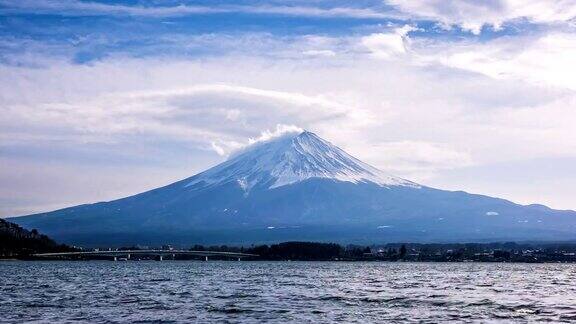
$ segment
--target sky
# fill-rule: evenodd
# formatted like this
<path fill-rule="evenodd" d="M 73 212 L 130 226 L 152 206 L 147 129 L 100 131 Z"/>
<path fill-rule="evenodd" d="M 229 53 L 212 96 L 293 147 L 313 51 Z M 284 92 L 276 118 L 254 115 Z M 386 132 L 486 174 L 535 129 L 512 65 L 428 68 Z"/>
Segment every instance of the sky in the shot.
<path fill-rule="evenodd" d="M 294 0 L 177 1 L 167 0 L 95 1 L 65 0 L 0 0 L 0 217 L 15 216 L 124 197 L 186 178 L 225 160 L 227 156 L 267 132 L 296 126 L 313 132 L 373 166 L 424 185 L 501 197 L 523 204 L 539 203 L 560 209 L 576 209 L 576 0 L 358 0 L 354 1 Z"/>

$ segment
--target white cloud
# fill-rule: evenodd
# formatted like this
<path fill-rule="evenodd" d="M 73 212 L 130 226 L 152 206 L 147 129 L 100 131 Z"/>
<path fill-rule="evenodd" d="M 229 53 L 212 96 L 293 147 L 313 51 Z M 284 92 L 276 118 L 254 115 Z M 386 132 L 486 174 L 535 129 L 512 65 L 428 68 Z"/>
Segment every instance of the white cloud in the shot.
<path fill-rule="evenodd" d="M 227 154 L 227 150 L 223 147 L 217 143 L 215 142 L 211 142 L 211 148 L 219 155 L 224 156 Z"/>
<path fill-rule="evenodd" d="M 392 58 L 406 53 L 409 40 L 407 36 L 410 31 L 417 30 L 412 26 L 406 25 L 403 27 L 394 29 L 392 32 L 384 33 L 376 33 L 362 37 L 361 44 L 367 48 L 372 56 L 379 58 Z"/>
<path fill-rule="evenodd" d="M 184 141 L 212 150 L 224 156 L 246 144 L 237 140 L 239 136 L 246 138 L 283 120 L 308 123 L 312 120 L 317 120 L 345 118 L 354 109 L 326 99 L 321 96 L 306 95 L 296 92 L 277 91 L 227 84 L 198 84 L 185 88 L 173 87 L 163 90 L 101 92 L 91 95 L 91 99 L 79 98 L 63 98 L 55 102 L 50 98 L 52 85 L 42 84 L 43 74 L 48 71 L 27 70 L 35 75 L 40 87 L 45 87 L 48 97 L 30 97 L 28 103 L 8 103 L 16 98 L 8 99 L 0 109 L 3 116 L 0 125 L 7 126 L 0 135 L 12 144 L 42 141 L 64 141 L 80 143 L 122 143 L 146 135 L 173 141 Z M 96 81 L 107 83 L 105 73 L 109 66 L 94 67 Z M 274 136 L 280 133 L 295 130 L 294 126 L 279 126 L 275 133 L 267 133 L 262 136 Z M 1 94 L 11 96 L 15 94 L 8 91 Z M 171 73 L 175 71 L 176 66 L 171 66 Z M 194 62 L 189 67 L 198 67 Z M 91 89 L 82 89 L 78 94 Z M 66 70 L 65 64 L 61 70 Z M 75 76 L 69 76 L 72 81 Z"/>
<path fill-rule="evenodd" d="M 557 23 L 568 22 L 576 17 L 576 1 L 572 0 L 490 0 L 486 1 L 466 0 L 421 0 L 415 1 L 393 0 L 387 0 L 387 3 L 394 5 L 401 11 L 421 19 L 430 19 L 438 21 L 447 26 L 456 25 L 475 34 L 480 34 L 483 26 L 490 26 L 495 29 L 499 29 L 504 23 L 514 20 L 523 19 L 536 23 Z"/>
<path fill-rule="evenodd" d="M 576 90 L 576 36 L 571 33 L 553 32 L 539 35 L 526 37 L 506 37 L 482 43 L 464 43 L 444 44 L 442 50 L 434 53 L 425 53 L 421 58 L 425 60 L 436 60 L 444 65 L 483 74 L 496 79 L 502 79 L 506 78 L 524 81 L 526 80 L 546 86 L 563 87 Z"/>
<path fill-rule="evenodd" d="M 414 150 L 432 150 L 425 164 L 417 153 L 410 162 L 408 157 L 394 160 L 393 166 L 381 158 L 368 161 L 377 165 L 398 169 L 420 165 L 427 168 L 457 167 L 458 158 L 438 158 L 447 155 L 446 151 L 466 152 L 472 160 L 495 160 L 537 156 L 541 154 L 575 154 L 569 139 L 573 138 L 569 125 L 573 95 L 505 80 L 492 80 L 481 76 L 461 75 L 456 71 L 436 71 L 395 61 L 339 61 L 338 65 L 314 65 L 278 60 L 273 64 L 266 60 L 245 59 L 242 65 L 236 65 L 237 58 L 209 61 L 170 61 L 136 60 L 103 62 L 90 66 L 77 66 L 62 64 L 50 69 L 31 69 L 5 66 L 0 77 L 2 105 L 2 137 L 11 141 L 64 140 L 86 142 L 121 143 L 144 135 L 164 138 L 173 141 L 184 141 L 225 154 L 261 131 L 279 124 L 292 124 L 315 131 L 335 143 L 353 151 L 361 158 L 370 157 L 369 150 L 359 151 L 360 143 L 382 144 L 391 142 L 402 143 Z M 508 142 L 512 149 L 495 157 L 488 153 L 491 145 L 498 142 Z M 527 139 L 537 140 L 539 145 L 524 145 Z M 398 145 L 383 148 L 395 150 Z M 557 114 L 565 117 L 557 120 Z M 418 146 L 413 143 L 429 143 Z M 209 83 L 217 80 L 223 83 Z"/>
<path fill-rule="evenodd" d="M 380 165 L 387 165 L 396 166 L 396 171 L 435 171 L 438 169 L 467 167 L 473 164 L 472 158 L 469 153 L 457 150 L 445 144 L 420 141 L 400 141 L 396 142 L 385 142 L 372 146 L 372 152 L 375 152 L 373 159 L 378 159 Z"/>
<path fill-rule="evenodd" d="M 271 131 L 270 130 L 266 130 L 261 133 L 259 137 L 255 138 L 249 138 L 249 144 L 252 145 L 257 143 L 270 141 L 272 139 L 280 137 L 287 134 L 301 133 L 305 130 L 295 125 L 291 125 L 277 124 L 275 130 Z"/>
<path fill-rule="evenodd" d="M 211 148 L 219 155 L 227 158 L 241 152 L 249 146 L 269 141 L 276 138 L 289 134 L 300 133 L 304 131 L 304 129 L 294 125 L 277 124 L 274 130 L 263 130 L 258 137 L 250 137 L 247 142 L 224 141 L 220 140 L 217 142 L 211 142 Z"/>
<path fill-rule="evenodd" d="M 330 50 L 307 50 L 303 52 L 302 52 L 305 56 L 322 57 L 331 57 L 336 56 L 336 53 L 334 51 Z"/>
<path fill-rule="evenodd" d="M 169 6 L 152 6 L 111 4 L 99 2 L 72 0 L 2 0 L 0 3 L 5 7 L 1 10 L 6 13 L 44 13 L 66 15 L 107 15 L 157 17 L 172 17 L 201 14 L 240 13 L 328 18 L 343 17 L 380 20 L 385 19 L 428 19 L 437 21 L 448 28 L 455 25 L 478 35 L 484 26 L 489 26 L 497 30 L 506 22 L 524 19 L 534 23 L 543 23 L 550 24 L 571 22 L 576 15 L 576 0 L 490 0 L 486 1 L 464 0 L 416 0 L 412 1 L 394 0 L 384 0 L 386 4 L 392 5 L 396 10 L 389 10 L 353 7 L 333 7 L 329 8 L 309 6 L 298 6 L 298 2 L 288 5 L 228 5 L 210 6 L 181 4 Z"/>
<path fill-rule="evenodd" d="M 85 1 L 69 0 L 2 0 L 0 3 L 6 7 L 3 11 L 11 13 L 19 12 L 52 13 L 67 15 L 119 15 L 161 17 L 169 17 L 202 14 L 235 13 L 298 16 L 321 17 L 327 18 L 338 17 L 347 17 L 365 19 L 383 19 L 397 16 L 391 13 L 385 13 L 366 8 L 354 8 L 342 7 L 324 8 L 304 6 L 242 5 L 203 6 L 197 5 L 157 6 L 134 6 Z"/>

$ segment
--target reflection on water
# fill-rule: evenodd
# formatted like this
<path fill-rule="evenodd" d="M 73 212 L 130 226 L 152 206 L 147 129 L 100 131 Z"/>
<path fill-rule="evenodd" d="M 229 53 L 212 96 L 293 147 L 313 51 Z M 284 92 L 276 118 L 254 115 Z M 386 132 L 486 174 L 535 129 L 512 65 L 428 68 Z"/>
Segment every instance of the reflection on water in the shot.
<path fill-rule="evenodd" d="M 564 264 L 410 263 L 278 262 L 186 262 L 182 261 L 150 262 L 6 262 L 0 264 L 0 322 L 40 321 L 121 322 L 149 321 L 200 322 L 213 321 L 244 322 L 344 322 L 421 321 L 434 322 L 455 320 L 470 321 L 576 321 L 576 265 Z"/>

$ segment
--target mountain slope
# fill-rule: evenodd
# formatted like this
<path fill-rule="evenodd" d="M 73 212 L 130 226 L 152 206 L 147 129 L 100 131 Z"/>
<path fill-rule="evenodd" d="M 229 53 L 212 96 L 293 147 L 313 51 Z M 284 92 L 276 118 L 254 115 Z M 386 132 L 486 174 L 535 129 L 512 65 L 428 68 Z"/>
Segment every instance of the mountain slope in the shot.
<path fill-rule="evenodd" d="M 10 219 L 28 227 L 38 228 L 57 239 L 72 243 L 89 245 L 110 244 L 158 244 L 163 243 L 184 244 L 201 243 L 205 244 L 228 243 L 243 244 L 289 240 L 325 240 L 345 242 L 439 241 L 524 240 L 555 240 L 576 238 L 576 213 L 572 211 L 557 211 L 541 206 L 521 206 L 505 200 L 460 192 L 449 192 L 426 187 L 387 174 L 354 158 L 335 146 L 308 132 L 289 134 L 272 140 L 254 144 L 233 156 L 229 160 L 199 174 L 167 186 L 115 201 L 78 206 L 51 212 Z"/>
<path fill-rule="evenodd" d="M 351 156 L 342 150 L 312 133 L 306 131 L 299 134 L 293 134 L 285 135 L 274 140 L 252 145 L 248 149 L 237 154 L 227 161 L 192 178 L 186 187 L 202 183 L 206 186 L 220 185 L 230 181 L 236 181 L 243 190 L 248 191 L 255 186 L 262 186 L 268 188 L 275 188 L 313 178 L 331 179 L 356 183 L 361 182 L 370 182 L 385 186 L 419 186 L 406 180 L 391 176 Z"/>

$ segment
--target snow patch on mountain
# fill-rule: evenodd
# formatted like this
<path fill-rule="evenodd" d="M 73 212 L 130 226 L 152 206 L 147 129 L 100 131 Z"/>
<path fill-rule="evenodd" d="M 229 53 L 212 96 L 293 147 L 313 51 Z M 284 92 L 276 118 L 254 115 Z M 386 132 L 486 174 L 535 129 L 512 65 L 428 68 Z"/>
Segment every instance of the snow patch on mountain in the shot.
<path fill-rule="evenodd" d="M 255 141 L 246 148 L 233 155 L 226 161 L 189 179 L 190 181 L 184 186 L 202 185 L 209 186 L 231 182 L 236 182 L 246 193 L 256 186 L 262 186 L 269 189 L 276 188 L 313 178 L 319 178 L 356 183 L 369 182 L 385 187 L 394 186 L 400 186 L 421 187 L 415 183 L 389 175 L 353 157 L 334 145 L 307 131 L 295 131 L 291 129 L 278 136 L 273 136 Z"/>

